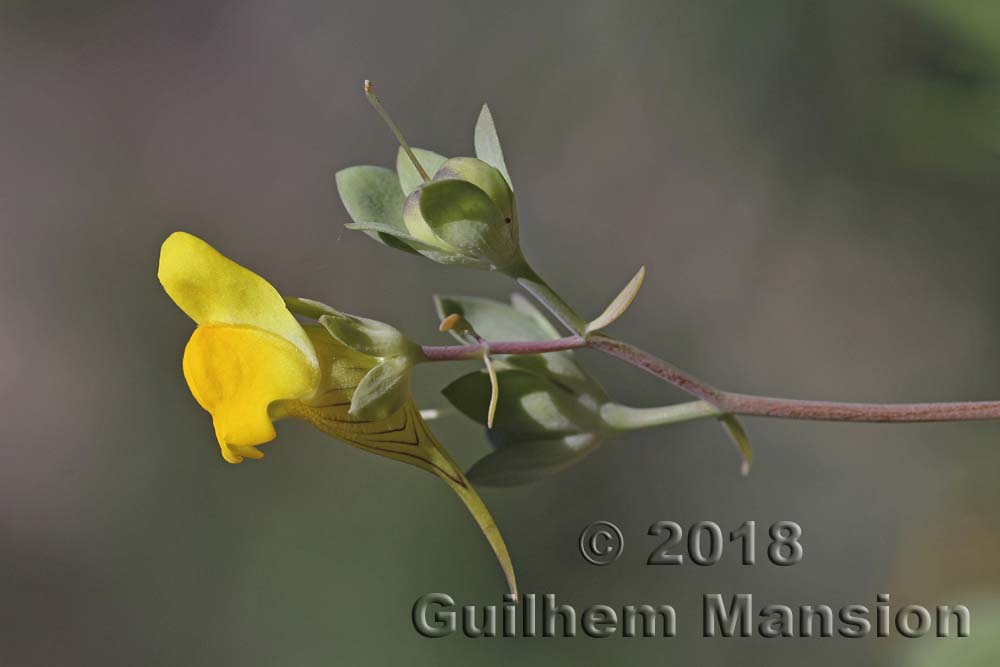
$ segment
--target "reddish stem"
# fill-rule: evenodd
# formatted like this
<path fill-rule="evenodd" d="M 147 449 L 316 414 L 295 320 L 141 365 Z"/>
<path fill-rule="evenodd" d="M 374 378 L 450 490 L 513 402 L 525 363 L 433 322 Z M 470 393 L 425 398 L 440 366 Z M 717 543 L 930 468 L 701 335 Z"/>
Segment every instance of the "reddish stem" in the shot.
<path fill-rule="evenodd" d="M 536 354 L 581 348 L 587 346 L 587 340 L 581 336 L 569 336 L 569 337 L 540 341 L 527 341 L 475 343 L 455 346 L 423 346 L 422 350 L 427 361 L 440 361 L 481 359 L 484 349 L 488 345 L 489 353 L 500 355 L 512 354 L 517 355 Z"/>
<path fill-rule="evenodd" d="M 851 422 L 914 422 L 959 421 L 1000 419 L 1000 401 L 896 404 L 852 403 L 792 399 L 747 395 L 720 390 L 636 347 L 600 334 L 593 334 L 590 339 L 588 346 L 614 356 L 642 369 L 714 405 L 720 412 L 740 415 L 809 420 Z"/>
<path fill-rule="evenodd" d="M 747 395 L 721 390 L 634 346 L 601 334 L 592 334 L 587 338 L 577 336 L 541 341 L 489 342 L 490 354 L 536 354 L 589 347 L 611 355 L 648 372 L 715 406 L 720 412 L 740 415 L 809 420 L 849 422 L 919 422 L 983 420 L 1000 419 L 1000 401 L 891 404 L 816 401 Z M 426 346 L 421 349 L 428 361 L 466 360 L 482 358 L 485 342 L 457 346 Z"/>

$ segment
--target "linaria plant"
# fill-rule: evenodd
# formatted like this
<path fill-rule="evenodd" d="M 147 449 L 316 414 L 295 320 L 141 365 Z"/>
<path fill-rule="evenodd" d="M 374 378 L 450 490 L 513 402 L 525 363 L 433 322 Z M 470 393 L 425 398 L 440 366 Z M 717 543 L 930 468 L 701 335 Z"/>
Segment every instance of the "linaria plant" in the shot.
<path fill-rule="evenodd" d="M 196 401 L 210 414 L 222 458 L 231 464 L 264 456 L 258 447 L 276 437 L 274 421 L 297 417 L 339 440 L 375 454 L 420 467 L 443 480 L 468 508 L 496 555 L 513 596 L 517 589 L 512 562 L 497 526 L 472 484 L 507 487 L 532 482 L 573 465 L 608 439 L 630 431 L 705 418 L 717 419 L 739 450 L 743 475 L 749 473 L 752 450 L 738 415 L 809 420 L 880 422 L 962 421 L 1000 418 L 1000 401 L 906 404 L 841 403 L 747 395 L 721 390 L 640 349 L 602 332 L 624 314 L 640 289 L 646 271 L 642 267 L 600 315 L 590 321 L 580 316 L 528 263 L 520 245 L 516 193 L 489 108 L 483 105 L 474 131 L 474 156 L 446 157 L 429 149 L 411 148 L 366 81 L 365 94 L 399 141 L 394 169 L 378 166 L 349 166 L 336 174 L 336 187 L 352 223 L 346 224 L 390 248 L 453 267 L 495 271 L 510 277 L 542 307 L 516 292 L 507 303 L 471 296 L 437 296 L 433 300 L 442 329 L 457 339 L 455 345 L 419 346 L 393 325 L 338 311 L 333 307 L 305 298 L 283 298 L 267 280 L 227 258 L 196 236 L 176 231 L 162 245 L 158 275 L 166 292 L 197 325 L 183 353 L 183 374 Z M 478 362 L 483 366 L 459 376 L 442 391 L 459 412 L 484 425 L 492 451 L 464 473 L 430 431 L 409 388 L 415 365 L 450 361 Z M 615 402 L 583 367 L 572 351 L 587 348 L 613 356 L 686 391 L 695 400 L 658 407 L 632 407 Z"/>

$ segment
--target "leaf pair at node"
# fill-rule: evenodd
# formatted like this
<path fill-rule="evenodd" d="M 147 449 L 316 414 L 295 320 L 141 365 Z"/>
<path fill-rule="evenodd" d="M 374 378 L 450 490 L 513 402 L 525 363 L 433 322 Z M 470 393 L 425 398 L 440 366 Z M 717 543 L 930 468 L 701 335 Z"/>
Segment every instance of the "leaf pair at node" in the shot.
<path fill-rule="evenodd" d="M 608 398 L 600 385 L 577 364 L 572 351 L 562 351 L 536 355 L 497 355 L 493 362 L 499 389 L 494 425 L 486 434 L 495 450 L 475 464 L 467 473 L 473 483 L 491 486 L 506 486 L 534 481 L 570 466 L 595 449 L 612 430 L 601 420 L 600 407 Z M 515 294 L 509 304 L 483 298 L 439 296 L 434 299 L 441 319 L 457 315 L 471 324 L 477 335 L 489 341 L 538 341 L 558 338 L 558 333 L 548 320 L 527 300 Z M 491 399 L 493 393 L 488 370 L 471 372 L 456 380 L 443 390 L 443 394 L 458 410 L 475 421 L 488 425 L 487 413 L 483 408 Z M 468 342 L 468 334 L 453 333 L 458 341 Z"/>

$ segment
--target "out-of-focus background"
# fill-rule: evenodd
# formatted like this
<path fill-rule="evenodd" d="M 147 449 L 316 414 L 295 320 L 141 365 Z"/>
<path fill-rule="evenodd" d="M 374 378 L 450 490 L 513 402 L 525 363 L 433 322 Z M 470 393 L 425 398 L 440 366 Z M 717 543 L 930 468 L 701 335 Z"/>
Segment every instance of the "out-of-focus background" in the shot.
<path fill-rule="evenodd" d="M 613 332 L 729 389 L 807 398 L 916 401 L 1000 398 L 1000 8 L 976 0 L 709 2 L 172 2 L 6 0 L 0 7 L 0 393 L 0 663 L 7 665 L 227 665 L 600 663 L 830 665 L 997 665 L 1000 429 L 995 423 L 887 426 L 747 420 L 758 458 L 748 480 L 719 426 L 701 421 L 617 439 L 562 475 L 532 486 L 482 492 L 511 547 L 523 591 L 549 592 L 574 605 L 672 603 L 681 617 L 678 639 L 427 640 L 413 632 L 409 609 L 422 593 L 444 590 L 463 603 L 497 603 L 504 587 L 492 555 L 462 505 L 432 476 L 336 443 L 301 423 L 282 423 L 263 460 L 232 467 L 220 458 L 209 421 L 183 384 L 179 358 L 193 325 L 165 296 L 155 278 L 159 244 L 174 229 L 194 232 L 272 280 L 280 290 L 395 323 L 421 342 L 444 344 L 429 298 L 435 291 L 505 297 L 513 286 L 499 276 L 440 267 L 346 231 L 332 173 L 348 164 L 392 164 L 395 143 L 360 91 L 368 77 L 413 143 L 451 155 L 470 154 L 478 106 L 490 102 L 518 192 L 523 244 L 530 260 L 582 313 L 596 315 L 641 263 L 650 268 L 640 299 Z M 889 592 L 894 605 L 964 603 L 972 608 L 972 639 L 711 640 L 700 638 L 701 594 L 750 592 L 761 603 L 875 604 L 876 593 Z M 791 569 L 770 566 L 646 567 L 649 523 L 717 520 L 725 529 L 789 519 L 804 526 L 805 559 Z M 661 404 L 684 396 L 595 352 L 579 356 L 617 400 L 639 405 Z M 576 552 L 579 531 L 597 518 L 616 521 L 626 536 L 625 556 L 609 568 L 590 567 Z M 489 450 L 479 426 L 455 416 L 433 426 L 461 463 L 470 464 Z M 420 368 L 415 383 L 423 408 L 445 405 L 438 392 L 462 367 Z"/>

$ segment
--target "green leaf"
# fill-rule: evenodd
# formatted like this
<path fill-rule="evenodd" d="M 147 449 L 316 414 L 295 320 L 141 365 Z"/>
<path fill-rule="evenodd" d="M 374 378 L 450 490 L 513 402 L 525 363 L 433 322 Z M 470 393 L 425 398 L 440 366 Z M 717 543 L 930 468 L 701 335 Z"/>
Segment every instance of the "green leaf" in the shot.
<path fill-rule="evenodd" d="M 402 407 L 410 395 L 409 380 L 411 365 L 407 357 L 392 357 L 372 368 L 363 378 L 353 394 L 349 414 L 358 418 L 375 421 L 385 419 Z"/>
<path fill-rule="evenodd" d="M 607 307 L 602 314 L 588 324 L 584 333 L 588 334 L 604 328 L 616 321 L 628 308 L 636 297 L 644 279 L 646 270 L 643 265 L 631 280 Z"/>
<path fill-rule="evenodd" d="M 587 397 L 579 395 L 543 375 L 512 367 L 508 363 L 497 361 L 496 366 L 499 390 L 491 439 L 498 444 L 543 439 L 584 432 L 600 432 L 605 427 L 599 416 L 599 407 Z M 459 378 L 446 387 L 442 392 L 449 402 L 469 418 L 486 425 L 492 390 L 489 374 L 485 371 L 477 371 Z"/>
<path fill-rule="evenodd" d="M 396 169 L 399 183 L 405 199 L 424 182 L 421 176 L 414 166 L 404 150 L 400 147 L 397 152 L 396 163 Z M 447 158 L 429 150 L 413 148 L 413 153 L 428 174 L 432 178 Z"/>
<path fill-rule="evenodd" d="M 338 171 L 335 176 L 336 185 L 341 199 L 351 218 L 356 222 L 376 222 L 388 224 L 402 228 L 402 207 L 405 199 L 397 177 L 390 169 L 374 166 L 355 166 Z"/>
<path fill-rule="evenodd" d="M 529 483 L 561 471 L 577 462 L 596 449 L 602 440 L 600 436 L 588 434 L 578 434 L 544 440 L 524 441 L 501 447 L 481 459 L 472 466 L 467 473 L 468 479 L 478 486 L 510 486 Z"/>
<path fill-rule="evenodd" d="M 487 298 L 443 295 L 434 295 L 434 301 L 436 310 L 441 320 L 452 314 L 457 314 L 469 322 L 480 336 L 489 341 L 512 341 L 516 340 L 537 341 L 553 339 L 558 337 L 557 333 L 553 335 L 546 326 L 541 325 L 536 318 L 502 302 Z M 457 340 L 462 340 L 461 336 L 456 336 Z"/>
<path fill-rule="evenodd" d="M 735 415 L 727 414 L 722 415 L 718 418 L 721 423 L 733 442 L 736 446 L 743 460 L 741 467 L 741 475 L 748 476 L 752 462 L 752 451 L 748 436 L 742 424 Z"/>
<path fill-rule="evenodd" d="M 476 154 L 478 158 L 498 169 L 513 191 L 512 181 L 507 169 L 493 118 L 488 105 L 484 104 L 479 115 L 475 129 L 474 141 Z"/>
<path fill-rule="evenodd" d="M 375 357 L 414 356 L 416 345 L 397 329 L 388 324 L 375 320 L 346 314 L 328 307 L 329 311 L 318 318 L 321 325 L 337 340 L 348 347 L 364 354 Z"/>
<path fill-rule="evenodd" d="M 397 177 L 391 170 L 374 166 L 354 166 L 337 172 L 335 178 L 338 192 L 345 207 L 352 220 L 356 223 L 379 223 L 404 231 L 402 216 L 402 210 L 405 199 Z M 397 249 L 415 253 L 414 249 L 399 239 L 396 235 L 372 230 L 365 230 L 367 234 L 376 240 Z"/>

